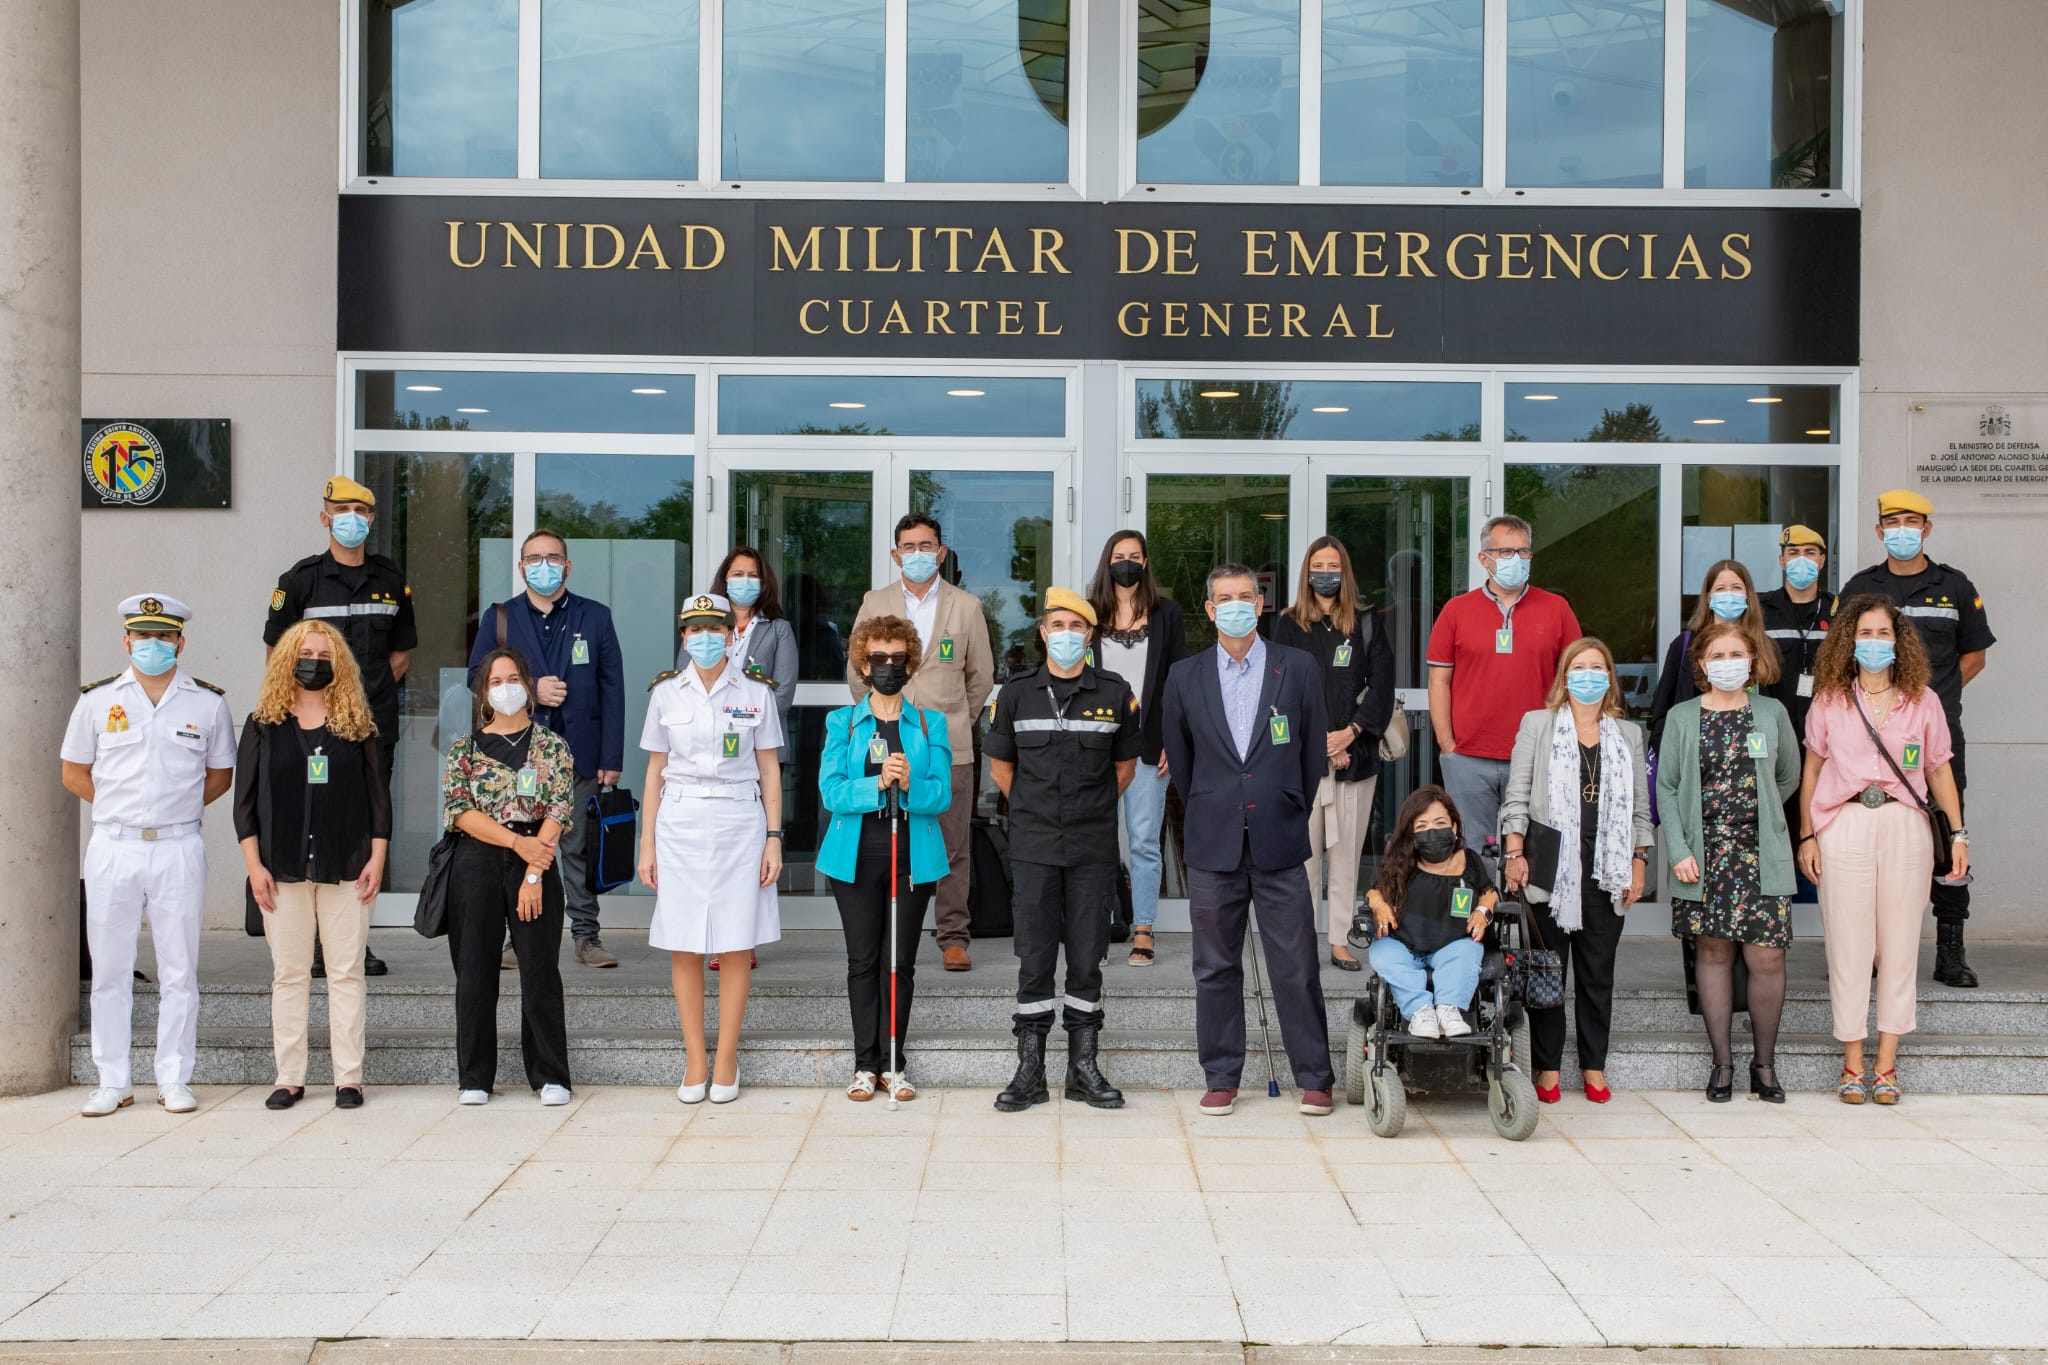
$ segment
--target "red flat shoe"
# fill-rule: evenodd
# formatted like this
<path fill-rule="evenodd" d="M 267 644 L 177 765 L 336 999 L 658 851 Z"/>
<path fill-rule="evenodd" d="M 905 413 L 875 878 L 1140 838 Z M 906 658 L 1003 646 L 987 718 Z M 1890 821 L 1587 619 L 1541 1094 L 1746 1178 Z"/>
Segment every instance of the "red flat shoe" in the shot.
<path fill-rule="evenodd" d="M 1545 1087 L 1538 1085 L 1534 1088 L 1539 1102 L 1547 1104 L 1555 1104 L 1561 1102 L 1561 1086 Z"/>
<path fill-rule="evenodd" d="M 1584 1085 L 1585 1096 L 1588 1101 L 1599 1104 L 1608 1103 L 1612 1097 L 1612 1090 L 1606 1086 L 1596 1087 L 1588 1083 Z"/>

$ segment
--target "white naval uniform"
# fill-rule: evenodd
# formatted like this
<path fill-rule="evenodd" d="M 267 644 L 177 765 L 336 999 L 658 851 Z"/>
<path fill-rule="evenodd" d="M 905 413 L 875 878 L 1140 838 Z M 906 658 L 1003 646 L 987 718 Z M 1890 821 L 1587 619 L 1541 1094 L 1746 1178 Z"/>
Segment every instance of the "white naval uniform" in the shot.
<path fill-rule="evenodd" d="M 91 1045 L 100 1087 L 124 1089 L 132 1084 L 130 1061 L 133 973 L 142 918 L 148 916 L 155 951 L 159 991 L 155 1078 L 158 1085 L 190 1084 L 194 1068 L 199 997 L 196 967 L 203 913 L 205 857 L 201 828 L 206 770 L 235 768 L 238 750 L 225 698 L 177 668 L 159 704 L 152 704 L 132 668 L 78 697 L 60 752 L 65 762 L 91 765 L 95 794 L 90 810 L 94 829 L 85 854 L 86 928 L 92 958 Z"/>
<path fill-rule="evenodd" d="M 657 903 L 649 930 L 649 946 L 669 951 L 716 954 L 748 950 L 780 938 L 778 893 L 774 886 L 760 887 L 760 867 L 767 827 L 760 795 L 756 749 L 782 749 L 784 741 L 772 691 L 727 662 L 708 693 L 694 665 L 657 683 L 651 692 L 641 744 L 645 751 L 668 754 L 656 824 Z M 725 755 L 725 739 L 735 737 L 734 753 Z"/>

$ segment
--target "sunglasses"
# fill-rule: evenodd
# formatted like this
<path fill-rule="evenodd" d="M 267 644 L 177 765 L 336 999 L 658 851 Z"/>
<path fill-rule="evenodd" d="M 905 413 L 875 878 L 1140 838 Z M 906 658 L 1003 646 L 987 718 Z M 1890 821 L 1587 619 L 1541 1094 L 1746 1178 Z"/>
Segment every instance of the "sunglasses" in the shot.
<path fill-rule="evenodd" d="M 866 661 L 870 668 L 888 665 L 908 666 L 910 656 L 906 650 L 890 653 L 873 652 L 866 655 Z"/>

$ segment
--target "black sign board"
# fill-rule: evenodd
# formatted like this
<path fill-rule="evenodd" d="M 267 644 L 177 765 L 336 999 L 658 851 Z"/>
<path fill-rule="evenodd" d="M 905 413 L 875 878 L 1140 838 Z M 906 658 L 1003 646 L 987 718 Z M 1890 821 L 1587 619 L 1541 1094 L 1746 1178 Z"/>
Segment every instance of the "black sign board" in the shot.
<path fill-rule="evenodd" d="M 81 478 L 82 508 L 225 508 L 231 506 L 232 468 L 229 419 L 150 418 L 144 419 L 87 418 L 82 421 Z"/>
<path fill-rule="evenodd" d="M 1858 362 L 1859 211 L 1829 208 L 1581 207 L 744 201 L 343 196 L 340 202 L 338 347 L 348 350 L 927 359 L 1066 359 L 1513 364 L 1853 365 Z"/>

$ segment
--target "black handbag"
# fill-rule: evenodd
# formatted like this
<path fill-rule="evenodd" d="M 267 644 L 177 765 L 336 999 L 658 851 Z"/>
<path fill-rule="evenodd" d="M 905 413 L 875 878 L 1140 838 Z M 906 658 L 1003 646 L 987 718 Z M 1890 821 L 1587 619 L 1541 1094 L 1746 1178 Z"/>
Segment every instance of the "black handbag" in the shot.
<path fill-rule="evenodd" d="M 462 835 L 451 829 L 431 848 L 416 905 L 413 923 L 416 932 L 425 938 L 443 937 L 448 931 L 448 903 L 453 854 Z"/>
<path fill-rule="evenodd" d="M 1953 871 L 1953 850 L 1954 828 L 1946 813 L 1915 791 L 1887 749 L 1859 699 L 1855 699 L 1856 708 L 1876 748 L 1894 775 L 1913 797 L 1914 803 L 1929 820 L 1934 844 L 1933 855 L 1933 870 L 1935 878 L 1947 878 Z"/>
<path fill-rule="evenodd" d="M 1523 1005 L 1530 1009 L 1557 1009 L 1564 1004 L 1564 969 L 1561 952 L 1541 946 L 1539 915 L 1535 906 L 1524 904 L 1524 919 L 1531 941 L 1537 946 L 1525 948 L 1520 955 L 1520 984 Z"/>
<path fill-rule="evenodd" d="M 586 883 L 593 894 L 605 893 L 632 882 L 637 874 L 637 814 L 639 807 L 630 790 L 622 787 L 603 786 L 586 801 Z"/>
<path fill-rule="evenodd" d="M 1118 863 L 1114 886 L 1106 907 L 1110 923 L 1109 942 L 1121 944 L 1132 938 L 1134 914 L 1132 888 L 1128 864 Z"/>

